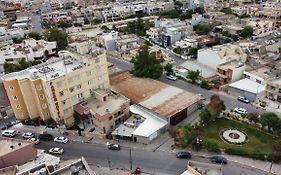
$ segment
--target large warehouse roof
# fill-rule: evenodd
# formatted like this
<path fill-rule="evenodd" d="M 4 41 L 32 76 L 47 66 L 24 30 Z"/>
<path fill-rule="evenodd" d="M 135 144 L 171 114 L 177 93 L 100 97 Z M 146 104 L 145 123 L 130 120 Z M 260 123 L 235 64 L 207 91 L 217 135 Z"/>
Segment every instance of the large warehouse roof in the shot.
<path fill-rule="evenodd" d="M 116 74 L 110 77 L 110 82 L 113 89 L 118 92 L 122 94 L 133 101 L 133 102 L 138 103 L 147 108 L 167 118 L 169 118 L 175 114 L 190 106 L 199 101 L 202 97 L 198 95 L 190 93 L 181 89 L 166 84 L 159 81 L 146 78 L 138 78 L 133 76 L 127 72 Z"/>

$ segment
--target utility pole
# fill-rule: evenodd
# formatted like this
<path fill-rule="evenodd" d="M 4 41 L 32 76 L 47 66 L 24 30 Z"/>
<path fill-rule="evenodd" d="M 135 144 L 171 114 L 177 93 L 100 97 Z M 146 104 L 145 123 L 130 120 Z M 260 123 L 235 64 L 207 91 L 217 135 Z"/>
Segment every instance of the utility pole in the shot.
<path fill-rule="evenodd" d="M 134 169 L 133 168 L 132 161 L 132 156 L 131 149 L 130 147 L 129 151 L 130 165 L 130 170 Z"/>

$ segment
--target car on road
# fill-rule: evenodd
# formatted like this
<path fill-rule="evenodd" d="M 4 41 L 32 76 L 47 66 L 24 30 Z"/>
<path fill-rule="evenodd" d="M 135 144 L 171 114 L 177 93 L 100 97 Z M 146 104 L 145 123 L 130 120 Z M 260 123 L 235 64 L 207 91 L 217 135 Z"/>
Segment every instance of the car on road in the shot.
<path fill-rule="evenodd" d="M 17 131 L 13 130 L 5 130 L 2 132 L 2 136 L 9 137 L 15 137 L 17 135 Z"/>
<path fill-rule="evenodd" d="M 22 136 L 24 139 L 29 139 L 34 137 L 34 134 L 30 132 L 25 132 L 27 133 L 23 133 Z"/>
<path fill-rule="evenodd" d="M 62 155 L 64 153 L 64 149 L 62 148 L 56 147 L 52 147 L 54 148 L 49 149 L 49 153 L 51 154 L 58 155 Z"/>
<path fill-rule="evenodd" d="M 168 75 L 166 78 L 170 80 L 174 81 L 178 80 L 176 79 L 178 78 L 172 75 Z"/>
<path fill-rule="evenodd" d="M 236 107 L 235 109 L 234 107 L 234 112 L 235 112 L 242 115 L 245 114 L 247 114 L 247 110 L 243 108 Z"/>
<path fill-rule="evenodd" d="M 221 156 L 212 156 L 210 159 L 212 163 L 225 164 L 227 164 L 227 159 Z"/>
<path fill-rule="evenodd" d="M 62 143 L 66 144 L 68 142 L 68 138 L 60 136 L 61 137 L 56 137 L 54 138 L 54 142 L 61 143 Z"/>
<path fill-rule="evenodd" d="M 242 96 L 238 96 L 237 100 L 245 103 L 250 103 L 250 102 L 246 97 Z"/>
<path fill-rule="evenodd" d="M 119 144 L 109 144 L 108 147 L 108 149 L 113 150 L 120 150 L 121 148 Z"/>
<path fill-rule="evenodd" d="M 42 134 L 41 133 L 38 137 L 39 140 L 47 141 L 51 141 L 53 138 L 54 137 L 50 134 L 46 133 Z"/>
<path fill-rule="evenodd" d="M 191 157 L 191 153 L 187 152 L 177 152 L 176 155 L 177 158 L 186 159 L 190 159 Z"/>
<path fill-rule="evenodd" d="M 40 143 L 39 139 L 32 137 L 34 138 L 30 138 L 26 141 L 31 141 L 35 143 L 35 145 L 36 145 Z"/>

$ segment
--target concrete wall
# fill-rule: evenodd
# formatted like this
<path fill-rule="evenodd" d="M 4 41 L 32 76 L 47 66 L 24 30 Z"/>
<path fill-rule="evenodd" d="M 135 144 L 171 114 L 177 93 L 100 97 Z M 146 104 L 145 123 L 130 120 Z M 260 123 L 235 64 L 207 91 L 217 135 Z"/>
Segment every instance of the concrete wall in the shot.
<path fill-rule="evenodd" d="M 30 144 L 14 151 L 4 155 L 0 157 L 0 168 L 2 168 L 14 165 L 22 164 L 35 159 L 37 154 L 37 150 L 34 148 L 33 144 Z"/>
<path fill-rule="evenodd" d="M 233 69 L 231 82 L 234 82 L 239 80 L 243 78 L 243 73 L 245 70 L 246 66 L 244 66 L 246 65 L 242 66 L 238 68 Z"/>
<path fill-rule="evenodd" d="M 197 61 L 202 64 L 214 69 L 215 70 L 218 65 L 223 63 L 224 61 L 224 60 L 220 58 L 216 51 L 208 50 L 204 49 L 200 49 L 199 51 L 198 49 L 198 56 Z"/>

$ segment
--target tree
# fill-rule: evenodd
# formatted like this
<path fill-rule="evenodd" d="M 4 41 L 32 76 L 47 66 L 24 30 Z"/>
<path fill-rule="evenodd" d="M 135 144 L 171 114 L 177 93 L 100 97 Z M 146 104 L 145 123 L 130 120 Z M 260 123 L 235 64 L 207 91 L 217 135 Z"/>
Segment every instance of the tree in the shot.
<path fill-rule="evenodd" d="M 181 54 L 182 50 L 180 47 L 177 47 L 173 49 L 173 52 L 177 54 Z"/>
<path fill-rule="evenodd" d="M 164 69 L 167 73 L 169 75 L 173 74 L 173 68 L 172 70 L 173 65 L 169 63 L 165 65 Z"/>
<path fill-rule="evenodd" d="M 224 103 L 220 98 L 218 95 L 215 94 L 211 97 L 209 105 L 208 103 L 206 107 L 206 108 L 208 111 L 212 119 L 215 120 L 224 109 L 225 111 L 225 107 L 226 108 Z"/>
<path fill-rule="evenodd" d="M 201 88 L 208 89 L 209 91 L 210 87 L 207 81 L 201 81 L 200 86 Z"/>
<path fill-rule="evenodd" d="M 25 39 L 23 38 L 12 38 L 13 42 L 14 43 L 18 44 L 23 43 L 21 42 Z"/>
<path fill-rule="evenodd" d="M 198 51 L 198 48 L 189 48 L 188 53 L 188 55 L 197 55 Z"/>
<path fill-rule="evenodd" d="M 59 51 L 65 49 L 67 47 L 68 43 L 67 39 L 68 35 L 63 31 L 56 29 L 58 28 L 52 28 L 54 29 L 49 29 L 44 32 L 44 34 L 45 38 L 49 41 L 55 41 L 57 43 L 58 49 Z"/>
<path fill-rule="evenodd" d="M 196 71 L 188 71 L 188 73 L 186 77 L 187 78 L 191 80 L 193 84 L 195 84 L 200 74 L 200 71 L 198 70 Z"/>
<path fill-rule="evenodd" d="M 209 111 L 206 109 L 202 110 L 199 114 L 199 116 L 202 122 L 204 123 L 208 123 L 211 119 L 211 117 Z"/>
<path fill-rule="evenodd" d="M 254 31 L 252 27 L 250 26 L 245 26 L 241 32 L 240 36 L 241 34 L 241 38 L 242 37 L 246 38 L 252 36 L 253 35 L 253 31 Z"/>
<path fill-rule="evenodd" d="M 149 53 L 149 49 L 148 51 L 149 46 L 145 45 L 142 45 L 140 48 L 138 53 L 135 58 L 134 58 L 130 61 L 134 64 L 134 68 L 132 71 L 133 74 L 138 77 L 147 77 L 151 78 L 156 79 L 160 78 L 163 72 L 163 68 L 158 59 L 156 59 L 156 54 L 154 53 Z"/>
<path fill-rule="evenodd" d="M 95 24 L 99 24 L 102 23 L 102 20 L 98 18 L 96 18 L 91 21 Z"/>
<path fill-rule="evenodd" d="M 25 69 L 31 66 L 33 66 L 37 64 L 41 63 L 41 61 L 32 61 L 28 62 L 23 58 L 17 63 L 19 64 L 7 63 L 8 62 L 4 63 L 4 70 L 6 74 L 9 73 L 20 71 Z"/>
<path fill-rule="evenodd" d="M 271 112 L 268 112 L 261 114 L 260 123 L 261 123 L 263 127 L 268 127 L 268 130 L 274 133 L 279 133 L 281 130 L 281 121 L 280 119 L 275 113 Z"/>
<path fill-rule="evenodd" d="M 233 14 L 232 10 L 230 9 L 232 8 L 227 7 L 229 8 L 224 8 L 220 11 L 223 12 L 226 14 Z"/>
<path fill-rule="evenodd" d="M 35 32 L 31 32 L 27 34 L 28 38 L 32 38 L 36 40 L 40 40 L 41 39 L 41 35 L 39 33 Z"/>
<path fill-rule="evenodd" d="M 178 128 L 176 132 L 176 141 L 178 141 L 179 142 L 181 146 L 185 147 L 186 146 L 191 142 L 193 137 L 192 138 L 192 133 L 193 127 L 189 124 Z"/>
<path fill-rule="evenodd" d="M 149 28 L 150 30 L 151 25 L 148 21 L 144 22 L 141 18 L 139 18 L 135 21 L 131 21 L 127 23 L 127 26 L 125 30 L 128 33 L 132 33 L 142 37 L 146 36 L 146 32 Z"/>
<path fill-rule="evenodd" d="M 211 152 L 219 152 L 219 147 L 216 141 L 217 140 L 211 139 L 206 139 L 204 140 L 203 141 L 203 148 Z"/>
<path fill-rule="evenodd" d="M 106 25 L 103 25 L 99 28 L 102 28 L 100 29 L 104 31 L 102 32 L 108 32 L 110 30 Z"/>
<path fill-rule="evenodd" d="M 59 21 L 58 26 L 60 28 L 64 28 L 62 29 L 68 28 L 72 26 L 72 22 L 68 21 L 69 22 L 63 21 Z"/>
<path fill-rule="evenodd" d="M 88 18 L 84 18 L 84 24 L 90 24 L 90 22 Z"/>
<path fill-rule="evenodd" d="M 248 118 L 250 122 L 258 123 L 259 121 L 259 114 L 257 113 L 250 113 L 247 115 L 247 119 Z"/>
<path fill-rule="evenodd" d="M 195 26 L 193 26 L 193 30 L 197 33 L 195 34 L 202 35 L 207 35 L 212 29 L 209 25 L 205 24 L 199 24 Z"/>
<path fill-rule="evenodd" d="M 272 148 L 273 156 L 276 161 L 280 161 L 281 159 L 281 138 L 279 138 L 276 143 L 273 144 Z"/>

